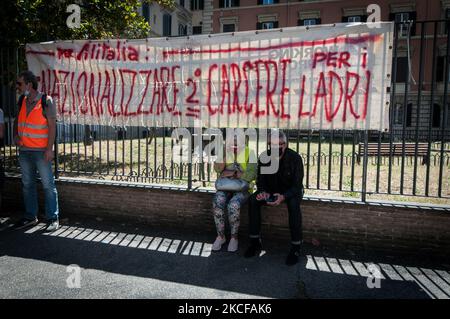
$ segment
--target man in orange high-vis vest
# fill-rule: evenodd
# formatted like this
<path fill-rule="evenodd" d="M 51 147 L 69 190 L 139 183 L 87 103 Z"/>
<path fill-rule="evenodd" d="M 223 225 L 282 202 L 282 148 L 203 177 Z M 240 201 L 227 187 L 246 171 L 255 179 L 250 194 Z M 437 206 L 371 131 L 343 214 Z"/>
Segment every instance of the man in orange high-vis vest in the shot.
<path fill-rule="evenodd" d="M 31 71 L 25 71 L 20 73 L 17 81 L 17 90 L 21 95 L 18 106 L 19 112 L 14 123 L 14 136 L 15 142 L 19 147 L 19 161 L 22 173 L 23 194 L 25 206 L 25 213 L 22 219 L 17 222 L 12 228 L 21 229 L 38 224 L 38 201 L 36 180 L 38 171 L 41 179 L 45 195 L 45 215 L 47 222 L 46 231 L 53 231 L 59 228 L 59 219 L 58 196 L 55 184 L 52 166 L 52 161 L 54 157 L 53 146 L 55 140 L 56 128 L 56 111 L 51 98 L 44 95 L 37 90 L 38 84 L 36 76 Z"/>

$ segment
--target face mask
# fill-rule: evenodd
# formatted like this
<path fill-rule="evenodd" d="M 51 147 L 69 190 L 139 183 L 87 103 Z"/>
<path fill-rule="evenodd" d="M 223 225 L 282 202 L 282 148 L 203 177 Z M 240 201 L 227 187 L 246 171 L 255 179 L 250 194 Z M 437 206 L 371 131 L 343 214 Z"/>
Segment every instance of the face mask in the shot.
<path fill-rule="evenodd" d="M 272 147 L 270 148 L 272 153 L 273 151 L 276 155 L 277 153 L 279 157 L 281 157 L 283 153 L 283 151 L 282 147 Z"/>
<path fill-rule="evenodd" d="M 25 90 L 24 94 L 27 98 L 30 94 L 31 93 L 27 90 Z"/>

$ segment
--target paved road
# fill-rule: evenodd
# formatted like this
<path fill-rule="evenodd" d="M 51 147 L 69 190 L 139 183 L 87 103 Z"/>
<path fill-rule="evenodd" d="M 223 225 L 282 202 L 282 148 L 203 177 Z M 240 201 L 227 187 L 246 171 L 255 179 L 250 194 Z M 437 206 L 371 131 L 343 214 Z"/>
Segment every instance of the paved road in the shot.
<path fill-rule="evenodd" d="M 0 298 L 450 298 L 450 265 L 411 258 L 403 258 L 373 255 L 345 250 L 328 250 L 321 247 L 305 246 L 305 256 L 297 266 L 290 267 L 283 265 L 288 246 L 284 243 L 265 243 L 265 253 L 258 258 L 246 259 L 242 257 L 246 242 L 242 240 L 239 253 L 211 252 L 212 234 L 193 233 L 187 230 L 164 230 L 130 221 L 105 220 L 82 217 L 71 217 L 63 220 L 63 228 L 49 235 L 42 232 L 43 223 L 28 230 L 13 231 L 8 227 L 12 221 L 8 218 L 1 218 L 0 238 Z M 69 265 L 78 265 L 80 269 L 79 289 L 76 278 L 77 270 Z M 368 288 L 367 282 L 377 286 L 375 275 L 379 277 L 380 288 Z M 371 268 L 372 262 L 379 268 Z"/>

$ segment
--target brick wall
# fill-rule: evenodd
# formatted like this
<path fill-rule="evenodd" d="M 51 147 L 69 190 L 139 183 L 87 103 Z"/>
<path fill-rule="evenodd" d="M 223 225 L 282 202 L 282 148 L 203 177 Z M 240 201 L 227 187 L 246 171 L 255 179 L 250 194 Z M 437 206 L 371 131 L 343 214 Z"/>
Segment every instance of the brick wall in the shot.
<path fill-rule="evenodd" d="M 313 199 L 306 199 L 302 203 L 304 237 L 307 242 L 314 238 L 326 246 L 342 246 L 348 248 L 361 248 L 376 250 L 441 255 L 450 252 L 450 209 L 413 208 L 400 205 L 365 204 L 347 201 L 337 201 Z M 132 186 L 126 183 L 96 182 L 78 182 L 67 180 L 60 180 L 57 184 L 61 214 L 67 216 L 80 214 L 106 217 L 123 216 L 130 218 L 138 218 L 153 225 L 208 231 L 214 237 L 214 225 L 211 211 L 212 193 L 204 191 L 187 191 L 181 188 Z M 279 208 L 264 208 L 262 234 L 265 239 L 274 238 L 288 240 L 289 235 L 287 210 L 284 205 Z M 4 193 L 4 211 L 19 210 L 23 207 L 20 180 L 15 178 L 9 178 L 6 182 Z M 241 236 L 247 236 L 247 206 L 241 213 Z"/>

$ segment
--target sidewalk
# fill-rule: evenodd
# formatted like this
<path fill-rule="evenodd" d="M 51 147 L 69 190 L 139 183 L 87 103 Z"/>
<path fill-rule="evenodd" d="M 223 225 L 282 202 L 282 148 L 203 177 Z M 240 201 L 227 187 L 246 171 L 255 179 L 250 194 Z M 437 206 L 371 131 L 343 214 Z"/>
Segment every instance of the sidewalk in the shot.
<path fill-rule="evenodd" d="M 0 298 L 256 298 L 450 298 L 450 265 L 443 263 L 404 257 L 386 256 L 304 245 L 305 256 L 297 266 L 289 267 L 283 263 L 288 249 L 287 243 L 264 241 L 265 254 L 257 258 L 247 259 L 242 256 L 248 242 L 242 234 L 239 253 L 228 253 L 225 246 L 222 252 L 211 252 L 211 243 L 215 237 L 213 233 L 192 233 L 188 230 L 165 230 L 131 221 L 94 219 L 83 216 L 71 216 L 62 220 L 62 229 L 50 234 L 42 233 L 43 224 L 26 230 L 13 231 L 7 227 L 12 220 L 4 215 L 1 219 L 0 237 Z M 67 279 L 71 273 L 67 266 L 76 264 L 81 267 L 80 288 L 67 288 Z M 376 274 L 368 267 L 374 262 L 381 271 L 380 288 L 368 288 L 367 282 L 374 283 Z M 15 220 L 20 215 L 14 214 Z"/>

